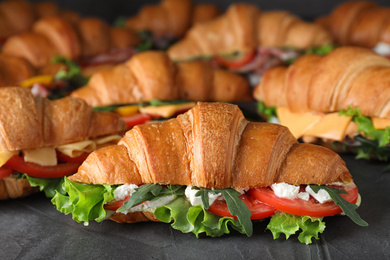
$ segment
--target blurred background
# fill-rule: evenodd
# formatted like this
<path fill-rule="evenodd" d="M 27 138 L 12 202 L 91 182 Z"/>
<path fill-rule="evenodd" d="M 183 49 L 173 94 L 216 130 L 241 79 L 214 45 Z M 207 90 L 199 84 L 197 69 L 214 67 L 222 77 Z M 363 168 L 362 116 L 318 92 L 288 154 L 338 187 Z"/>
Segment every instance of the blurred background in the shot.
<path fill-rule="evenodd" d="M 144 1 L 124 0 L 51 0 L 61 7 L 78 11 L 83 16 L 94 16 L 102 18 L 110 23 L 120 16 L 129 16 L 135 14 L 144 4 L 150 4 L 159 3 L 161 0 L 148 0 Z M 224 11 L 231 3 L 242 2 L 256 4 L 261 10 L 286 10 L 290 11 L 304 19 L 311 20 L 319 16 L 330 13 L 337 5 L 346 1 L 336 0 L 251 0 L 241 1 L 219 0 L 193 0 L 197 3 L 213 3 L 219 6 Z M 390 6 L 390 0 L 375 0 L 375 2 L 382 6 Z M 41 2 L 38 0 L 29 0 L 32 2 Z"/>

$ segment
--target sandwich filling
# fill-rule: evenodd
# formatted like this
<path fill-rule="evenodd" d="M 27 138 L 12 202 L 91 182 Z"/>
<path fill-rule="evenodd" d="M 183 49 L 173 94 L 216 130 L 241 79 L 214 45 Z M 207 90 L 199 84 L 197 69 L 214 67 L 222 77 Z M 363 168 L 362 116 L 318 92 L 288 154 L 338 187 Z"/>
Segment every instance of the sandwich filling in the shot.
<path fill-rule="evenodd" d="M 354 204 L 358 201 L 358 191 L 356 185 L 352 182 L 344 184 L 340 182 L 325 186 L 309 185 L 296 186 L 284 183 L 276 183 L 269 187 L 253 188 L 248 190 L 220 189 L 216 190 L 189 186 L 148 184 L 140 185 L 131 184 L 115 185 L 97 185 L 77 183 L 65 178 L 62 188 L 63 193 L 57 192 L 52 201 L 59 211 L 66 214 L 72 213 L 73 219 L 86 225 L 92 220 L 99 222 L 119 214 L 131 214 L 135 212 L 151 212 L 158 221 L 170 223 L 172 227 L 185 233 L 192 232 L 198 237 L 201 232 L 214 237 L 230 233 L 229 227 L 249 236 L 253 235 L 253 227 L 252 220 L 271 218 L 267 228 L 272 232 L 275 239 L 283 233 L 287 238 L 301 230 L 298 238 L 302 243 L 311 244 L 313 237 L 319 240 L 318 235 L 324 231 L 325 224 L 322 220 L 323 217 L 345 213 L 356 223 L 362 226 L 367 226 L 366 222 L 359 217 L 355 211 L 358 206 Z M 291 189 L 294 194 L 298 196 L 291 196 Z"/>

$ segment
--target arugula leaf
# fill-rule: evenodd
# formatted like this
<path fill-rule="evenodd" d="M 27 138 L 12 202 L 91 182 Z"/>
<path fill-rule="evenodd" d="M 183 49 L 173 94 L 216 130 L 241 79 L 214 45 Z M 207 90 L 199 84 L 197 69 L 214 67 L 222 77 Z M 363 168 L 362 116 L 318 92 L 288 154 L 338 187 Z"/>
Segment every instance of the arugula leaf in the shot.
<path fill-rule="evenodd" d="M 274 239 L 279 238 L 281 233 L 285 234 L 287 240 L 291 235 L 293 235 L 301 229 L 302 230 L 298 236 L 298 238 L 301 243 L 310 244 L 312 243 L 312 238 L 319 239 L 318 235 L 325 230 L 325 223 L 319 218 L 314 218 L 307 216 L 301 216 L 293 215 L 286 213 L 279 213 L 272 216 L 268 225 L 267 224 L 267 229 L 271 231 Z"/>
<path fill-rule="evenodd" d="M 117 210 L 117 212 L 121 212 L 129 209 L 144 202 L 145 201 L 149 201 L 155 197 L 159 194 L 163 187 L 161 185 L 151 184 L 145 184 L 135 189 L 135 191 L 132 195 L 128 201 L 124 202 L 122 206 Z"/>
<path fill-rule="evenodd" d="M 138 45 L 136 47 L 137 52 L 141 52 L 149 50 L 153 48 L 154 41 L 153 40 L 153 36 L 151 32 L 147 31 L 140 31 L 142 32 L 138 32 L 138 35 L 141 39 L 141 43 Z"/>
<path fill-rule="evenodd" d="M 115 27 L 121 27 L 119 28 L 125 27 L 127 18 L 124 16 L 120 16 L 118 17 L 114 20 L 113 25 Z"/>
<path fill-rule="evenodd" d="M 151 99 L 150 101 L 150 105 L 155 106 L 160 106 L 171 105 L 178 104 L 187 103 L 190 101 L 186 100 L 179 100 L 167 101 L 163 101 L 156 99 Z"/>
<path fill-rule="evenodd" d="M 240 194 L 239 192 L 233 189 L 229 188 L 230 189 L 220 189 L 212 190 L 212 192 L 217 193 L 221 193 L 224 197 L 228 207 L 230 213 L 234 216 L 236 216 L 242 226 L 243 226 L 245 233 L 248 237 L 252 236 L 253 232 L 253 224 L 250 218 L 252 214 L 248 208 L 242 200 L 238 197 Z"/>
<path fill-rule="evenodd" d="M 112 112 L 117 108 L 121 106 L 122 105 L 109 105 L 109 106 L 93 107 L 93 110 L 98 111 Z"/>
<path fill-rule="evenodd" d="M 204 188 L 200 188 L 198 192 L 194 195 L 196 196 L 200 196 L 201 198 L 202 203 L 205 209 L 208 210 L 210 205 L 209 204 L 209 191 L 211 191 L 210 189 Z M 192 187 L 193 190 L 196 187 Z"/>
<path fill-rule="evenodd" d="M 310 187 L 314 192 L 318 193 L 319 189 L 323 189 L 328 192 L 329 195 L 335 203 L 335 204 L 340 206 L 340 207 L 347 216 L 354 222 L 360 226 L 368 226 L 368 223 L 362 219 L 361 218 L 357 213 L 356 210 L 359 207 L 355 204 L 351 203 L 347 201 L 342 197 L 338 194 L 347 194 L 347 192 L 343 190 L 338 189 L 326 186 L 310 185 Z"/>
<path fill-rule="evenodd" d="M 129 209 L 146 201 L 154 201 L 166 196 L 173 195 L 173 194 L 178 195 L 183 195 L 185 191 L 185 186 L 177 185 L 169 185 L 164 189 L 162 185 L 154 184 L 145 184 L 135 189 L 135 191 L 132 195 L 129 200 L 124 203 L 116 212 L 121 212 Z"/>
<path fill-rule="evenodd" d="M 329 44 L 321 46 L 313 47 L 305 51 L 305 54 L 311 54 L 326 55 L 328 54 L 336 48 L 336 46 Z"/>
<path fill-rule="evenodd" d="M 270 122 L 271 121 L 273 117 L 277 117 L 276 108 L 277 107 L 267 107 L 264 102 L 260 101 L 258 101 L 257 105 L 257 109 L 259 113 L 259 114 L 267 116 L 266 117 L 268 122 Z"/>
<path fill-rule="evenodd" d="M 23 174 L 22 178 L 26 178 L 32 187 L 39 187 L 40 191 L 42 191 L 45 193 L 46 197 L 51 198 L 55 196 L 56 192 L 57 192 L 64 195 L 66 194 L 64 188 L 63 190 L 63 186 L 64 178 L 37 178 L 31 177 L 26 174 Z"/>

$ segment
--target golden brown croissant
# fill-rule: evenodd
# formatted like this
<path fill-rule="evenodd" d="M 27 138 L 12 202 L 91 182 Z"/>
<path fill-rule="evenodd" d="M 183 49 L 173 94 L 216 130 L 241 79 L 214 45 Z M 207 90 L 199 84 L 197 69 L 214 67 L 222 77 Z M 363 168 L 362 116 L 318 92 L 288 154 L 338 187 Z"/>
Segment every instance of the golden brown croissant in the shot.
<path fill-rule="evenodd" d="M 25 80 L 34 76 L 36 72 L 31 64 L 25 59 L 13 56 L 4 55 L 0 55 L 0 87 L 7 86 L 13 86 L 18 85 Z"/>
<path fill-rule="evenodd" d="M 295 137 L 300 138 L 307 142 L 317 142 L 329 144 L 335 141 L 343 142 L 349 150 L 352 144 L 352 151 L 358 151 L 359 143 L 355 141 L 362 138 L 370 139 L 371 144 L 379 147 L 387 145 L 386 139 L 378 140 L 379 132 L 390 125 L 390 60 L 368 49 L 357 47 L 339 47 L 324 57 L 317 55 L 307 55 L 300 58 L 290 67 L 279 67 L 272 69 L 265 74 L 261 82 L 254 90 L 254 97 L 269 107 L 276 107 L 276 115 L 280 123 L 289 127 Z M 387 154 L 384 150 L 379 157 L 374 150 L 368 150 L 364 152 L 366 157 L 375 156 L 380 159 L 387 160 Z M 347 113 L 338 114 L 340 111 L 350 111 Z M 364 121 L 358 114 L 364 116 Z M 362 136 L 355 139 L 358 134 Z"/>
<path fill-rule="evenodd" d="M 126 23 L 126 27 L 130 28 L 137 31 L 151 31 L 156 38 L 181 38 L 192 24 L 209 20 L 213 18 L 219 14 L 219 10 L 216 6 L 208 4 L 200 5 L 193 4 L 192 0 L 162 0 L 159 4 L 153 5 L 145 5 L 136 16 L 127 19 Z"/>
<path fill-rule="evenodd" d="M 255 88 L 254 93 L 255 98 L 262 101 L 268 106 L 286 106 L 293 112 L 315 111 L 324 113 L 338 111 L 342 109 L 348 109 L 348 106 L 360 107 L 363 114 L 367 116 L 376 117 L 390 117 L 385 101 L 378 103 L 378 100 L 387 100 L 386 91 L 386 73 L 390 68 L 390 60 L 377 54 L 370 50 L 357 47 L 340 47 L 324 57 L 314 55 L 310 55 L 302 57 L 287 69 L 276 68 L 266 73 L 261 83 Z M 376 88 L 381 88 L 383 92 L 378 96 L 375 95 Z M 360 103 L 356 102 L 360 98 L 364 98 L 366 102 Z M 354 89 L 362 91 L 359 98 Z M 285 80 L 280 80 L 280 77 L 285 77 Z M 367 82 L 370 78 L 371 83 Z"/>
<path fill-rule="evenodd" d="M 17 87 L 0 88 L 0 98 L 2 106 L 0 113 L 0 125 L 2 130 L 0 137 L 0 157 L 3 161 L 3 153 L 57 146 L 63 144 L 68 144 L 98 137 L 114 134 L 123 133 L 127 128 L 124 122 L 115 114 L 104 112 L 97 112 L 92 110 L 83 100 L 69 97 L 53 101 L 43 98 L 34 98 L 30 91 L 26 89 Z M 0 199 L 4 199 L 9 197 L 14 198 L 27 195 L 37 190 L 36 188 L 32 188 L 28 185 L 28 181 L 24 179 L 17 180 L 12 175 L 0 180 Z M 2 165 L 7 162 L 1 161 Z"/>
<path fill-rule="evenodd" d="M 247 4 L 234 4 L 222 15 L 208 22 L 198 24 L 191 28 L 183 39 L 169 48 L 168 52 L 171 58 L 178 60 L 189 59 L 194 57 L 205 56 L 224 55 L 238 51 L 246 53 L 253 50 L 259 46 L 284 47 L 290 47 L 298 49 L 305 49 L 311 47 L 332 43 L 331 35 L 322 27 L 312 23 L 307 23 L 287 12 L 280 11 L 268 12 L 261 12 L 256 6 Z"/>
<path fill-rule="evenodd" d="M 59 15 L 65 17 L 70 17 L 75 18 L 79 16 L 75 13 L 70 11 L 61 11 L 54 3 L 50 2 L 41 2 L 33 4 L 23 0 L 7 0 L 0 3 L 0 39 L 3 40 L 8 37 L 14 34 L 25 31 L 29 30 L 37 19 L 49 16 Z"/>
<path fill-rule="evenodd" d="M 103 54 L 120 49 L 129 48 L 139 43 L 139 37 L 134 33 L 127 29 L 117 30 L 111 28 L 100 19 L 86 18 L 80 19 L 74 24 L 66 19 L 59 16 L 49 16 L 39 20 L 34 24 L 31 32 L 27 32 L 14 35 L 8 38 L 3 47 L 3 53 L 25 58 L 36 67 L 41 67 L 45 65 L 56 55 L 60 55 L 73 60 L 88 59 Z M 124 52 L 126 58 L 128 58 L 129 51 Z M 87 61 L 83 60 L 84 64 Z"/>
<path fill-rule="evenodd" d="M 213 68 L 205 62 L 200 61 L 184 62 L 174 64 L 169 58 L 166 53 L 159 51 L 149 51 L 134 55 L 130 60 L 123 64 L 118 65 L 113 68 L 99 71 L 92 75 L 87 85 L 71 93 L 71 96 L 82 98 L 91 106 L 101 106 L 115 104 L 137 103 L 143 101 L 150 101 L 151 99 L 168 100 L 175 100 L 179 99 L 211 101 L 241 101 L 250 100 L 250 87 L 247 81 L 242 77 L 234 73 Z"/>
<path fill-rule="evenodd" d="M 318 146 L 303 144 L 299 144 L 286 127 L 274 124 L 250 122 L 246 121 L 240 109 L 235 105 L 224 103 L 207 103 L 199 102 L 196 107 L 174 119 L 163 122 L 141 125 L 136 126 L 125 135 L 117 145 L 103 148 L 92 153 L 79 169 L 78 173 L 68 178 L 73 181 L 94 184 L 138 184 L 147 183 L 184 185 L 220 189 L 232 187 L 236 189 L 268 186 L 276 182 L 284 182 L 292 184 L 324 184 L 338 181 L 345 182 L 350 181 L 351 177 L 343 161 L 336 153 Z"/>
<path fill-rule="evenodd" d="M 323 17 L 318 21 L 329 29 L 337 43 L 341 45 L 352 45 L 370 48 L 374 47 L 379 43 L 383 43 L 390 44 L 389 37 L 389 33 L 386 28 L 390 25 L 390 9 L 378 6 L 376 3 L 367 1 L 349 1 L 338 5 L 329 16 Z"/>
<path fill-rule="evenodd" d="M 213 189 L 267 187 L 274 183 L 283 182 L 296 185 L 305 184 L 326 184 L 336 182 L 350 182 L 352 178 L 343 161 L 337 154 L 323 147 L 307 144 L 299 144 L 286 127 L 273 124 L 246 121 L 241 111 L 237 106 L 225 103 L 205 103 L 199 102 L 196 107 L 174 119 L 158 123 L 139 125 L 127 132 L 117 145 L 106 147 L 92 152 L 76 173 L 68 178 L 73 181 L 91 184 L 144 184 L 151 183 L 163 185 L 169 184 L 202 187 Z M 133 222 L 149 220 L 155 220 L 153 214 L 143 214 L 144 212 L 125 214 L 119 213 L 114 214 L 111 219 L 118 222 Z"/>

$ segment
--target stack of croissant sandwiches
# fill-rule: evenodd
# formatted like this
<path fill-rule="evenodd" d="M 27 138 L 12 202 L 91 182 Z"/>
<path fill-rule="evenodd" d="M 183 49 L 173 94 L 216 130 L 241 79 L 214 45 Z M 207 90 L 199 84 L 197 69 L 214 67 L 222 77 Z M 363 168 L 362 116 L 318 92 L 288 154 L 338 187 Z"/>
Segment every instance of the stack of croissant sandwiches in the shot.
<path fill-rule="evenodd" d="M 345 214 L 361 227 L 369 225 L 355 212 L 361 202 L 359 192 L 344 162 L 338 154 L 325 147 L 297 142 L 296 128 L 289 129 L 279 124 L 247 121 L 238 106 L 230 102 L 253 101 L 251 85 L 242 75 L 213 66 L 211 62 L 192 58 L 207 55 L 219 55 L 244 50 L 251 53 L 268 39 L 265 32 L 253 38 L 263 39 L 244 42 L 242 37 L 234 38 L 239 48 L 212 50 L 213 42 L 196 45 L 193 37 L 200 31 L 214 34 L 219 25 L 230 26 L 240 35 L 241 22 L 251 25 L 251 34 L 270 19 L 273 25 L 283 23 L 285 27 L 274 40 L 273 49 L 296 43 L 296 48 L 303 49 L 332 42 L 327 31 L 318 25 L 307 23 L 285 12 L 259 13 L 257 7 L 237 3 L 224 14 L 208 22 L 199 23 L 189 30 L 183 41 L 173 45 L 167 53 L 160 51 L 148 51 L 136 54 L 121 63 L 94 71 L 85 85 L 64 98 L 53 100 L 40 96 L 34 96 L 28 88 L 7 86 L 18 84 L 6 78 L 7 73 L 0 71 L 0 81 L 5 87 L 0 87 L 0 101 L 3 106 L 0 112 L 0 199 L 23 197 L 42 190 L 60 212 L 72 215 L 73 219 L 86 225 L 91 221 L 110 219 L 118 223 L 148 221 L 171 223 L 172 228 L 199 236 L 203 234 L 214 237 L 229 234 L 232 230 L 251 236 L 254 231 L 253 221 L 270 219 L 267 229 L 271 231 L 275 239 L 284 233 L 287 238 L 298 233 L 299 242 L 309 244 L 325 230 L 324 217 Z M 4 52 L 30 76 L 42 69 L 57 51 L 68 58 L 78 60 L 87 52 L 95 48 L 70 43 L 76 27 L 60 17 L 50 16 L 32 26 L 32 32 L 10 36 L 3 47 Z M 177 0 L 164 0 L 161 4 L 145 8 L 135 17 L 128 20 L 126 25 L 136 30 L 150 29 L 157 38 L 183 37 L 190 24 L 194 22 L 197 12 L 191 1 L 180 2 L 185 11 L 195 16 L 180 27 L 170 26 L 184 17 L 167 18 Z M 278 67 L 267 72 L 254 93 L 254 97 L 260 100 L 263 108 L 280 106 L 273 101 L 286 95 L 285 78 L 303 74 L 323 58 L 315 54 L 301 57 L 291 68 Z M 383 57 L 366 58 L 364 49 L 359 60 L 347 72 L 363 71 L 358 62 L 369 60 L 375 72 L 381 73 L 380 65 L 387 66 Z M 178 34 L 162 33 L 147 22 L 148 13 L 154 13 L 160 20 L 168 23 L 165 32 L 172 28 Z M 349 77 L 338 71 L 334 79 L 336 87 L 339 81 L 353 82 Z M 43 30 L 56 27 L 69 29 L 65 38 L 53 29 L 51 34 Z M 97 24 L 95 32 L 109 29 L 94 19 L 84 23 Z M 294 38 L 295 31 L 310 31 L 306 37 Z M 300 92 L 298 85 L 309 80 L 301 78 L 290 91 Z M 26 39 L 38 39 L 39 44 L 30 45 Z M 0 54 L 0 70 L 5 56 Z M 270 94 L 273 88 L 280 90 L 277 94 Z M 84 42 L 94 43 L 85 35 Z M 329 101 L 337 97 L 329 94 Z M 330 67 L 336 63 L 328 61 Z M 95 56 L 87 53 L 85 57 Z"/>

